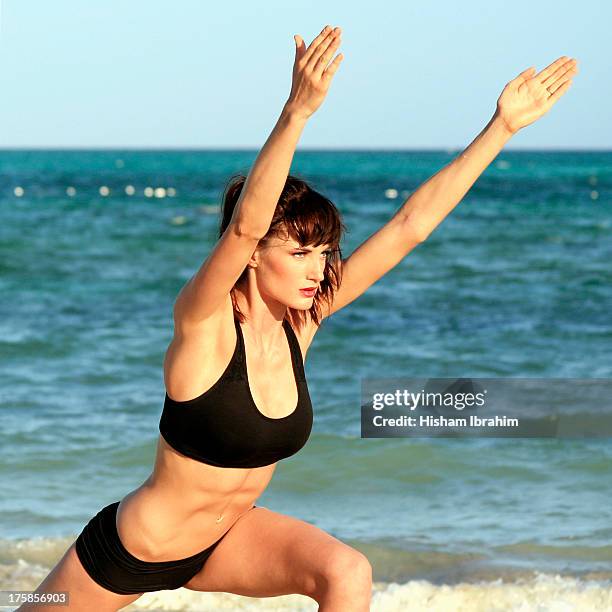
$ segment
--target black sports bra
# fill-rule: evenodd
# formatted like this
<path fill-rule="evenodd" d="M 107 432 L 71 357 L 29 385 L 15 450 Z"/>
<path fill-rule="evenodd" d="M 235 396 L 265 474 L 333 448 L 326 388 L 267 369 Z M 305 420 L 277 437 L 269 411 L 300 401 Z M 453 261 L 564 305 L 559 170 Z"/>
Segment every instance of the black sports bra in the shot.
<path fill-rule="evenodd" d="M 169 445 L 182 454 L 201 462 L 220 467 L 249 468 L 269 465 L 294 454 L 302 448 L 308 439 L 312 428 L 313 418 L 312 407 L 305 376 L 300 346 L 290 323 L 284 319 L 283 324 L 290 348 L 292 364 L 298 392 L 297 405 L 293 412 L 284 417 L 274 418 L 264 415 L 257 407 L 251 394 L 248 382 L 244 339 L 239 321 L 234 319 L 237 337 L 235 349 L 230 362 L 221 376 L 209 389 L 196 398 L 185 401 L 175 401 L 166 394 L 159 426 L 160 433 Z"/>

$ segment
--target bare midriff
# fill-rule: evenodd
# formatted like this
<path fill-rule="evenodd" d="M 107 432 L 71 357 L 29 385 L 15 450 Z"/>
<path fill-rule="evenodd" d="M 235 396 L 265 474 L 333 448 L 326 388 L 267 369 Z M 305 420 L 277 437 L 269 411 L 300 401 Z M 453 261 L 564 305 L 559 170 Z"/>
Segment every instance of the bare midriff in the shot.
<path fill-rule="evenodd" d="M 194 460 L 175 451 L 160 435 L 158 439 L 156 460 L 153 472 L 143 484 L 123 498 L 117 512 L 117 529 L 122 544 L 132 555 L 143 561 L 156 562 L 182 559 L 198 553 L 214 543 L 244 514 L 249 511 L 271 480 L 276 464 L 254 468 L 231 468 L 217 467 Z"/>

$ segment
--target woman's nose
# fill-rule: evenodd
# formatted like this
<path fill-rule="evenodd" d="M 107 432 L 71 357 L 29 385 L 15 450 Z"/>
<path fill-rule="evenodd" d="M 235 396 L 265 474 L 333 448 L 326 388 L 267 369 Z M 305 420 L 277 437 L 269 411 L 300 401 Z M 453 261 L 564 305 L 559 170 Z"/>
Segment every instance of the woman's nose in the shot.
<path fill-rule="evenodd" d="M 319 266 L 317 267 L 312 269 L 310 275 L 309 274 L 309 279 L 319 282 L 324 279 L 324 266 Z"/>

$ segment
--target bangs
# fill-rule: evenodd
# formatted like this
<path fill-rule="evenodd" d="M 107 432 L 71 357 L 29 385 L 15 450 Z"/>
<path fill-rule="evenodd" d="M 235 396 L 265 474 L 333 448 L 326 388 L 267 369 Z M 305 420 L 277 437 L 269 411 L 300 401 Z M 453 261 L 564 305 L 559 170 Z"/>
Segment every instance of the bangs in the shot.
<path fill-rule="evenodd" d="M 301 246 L 312 246 L 329 245 L 333 250 L 339 247 L 344 228 L 335 206 L 326 198 L 315 192 L 306 200 L 289 200 L 284 211 L 277 224 L 270 228 L 270 234 L 286 239 L 290 237 Z"/>

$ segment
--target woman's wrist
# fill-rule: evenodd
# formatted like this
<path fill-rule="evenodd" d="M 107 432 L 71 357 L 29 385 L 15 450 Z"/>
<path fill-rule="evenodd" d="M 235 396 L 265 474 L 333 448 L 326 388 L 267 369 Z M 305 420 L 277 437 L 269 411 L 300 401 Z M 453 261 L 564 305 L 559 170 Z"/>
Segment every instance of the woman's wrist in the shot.
<path fill-rule="evenodd" d="M 497 133 L 503 138 L 508 140 L 518 131 L 511 128 L 507 122 L 501 115 L 498 110 L 496 110 L 490 122 L 490 126 L 489 127 Z"/>
<path fill-rule="evenodd" d="M 309 117 L 304 111 L 296 107 L 293 102 L 287 101 L 284 106 L 282 111 L 281 116 L 292 122 L 301 123 L 306 123 Z"/>

